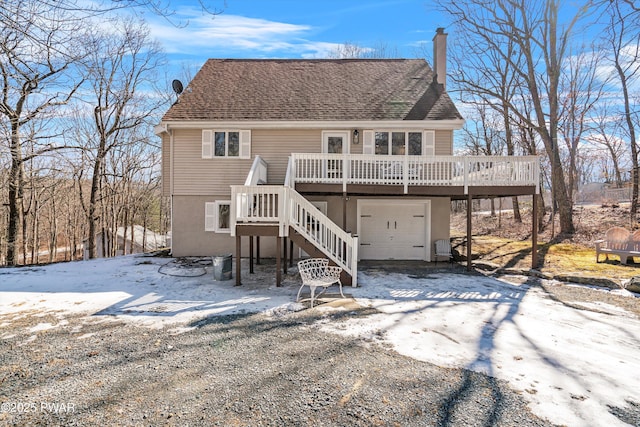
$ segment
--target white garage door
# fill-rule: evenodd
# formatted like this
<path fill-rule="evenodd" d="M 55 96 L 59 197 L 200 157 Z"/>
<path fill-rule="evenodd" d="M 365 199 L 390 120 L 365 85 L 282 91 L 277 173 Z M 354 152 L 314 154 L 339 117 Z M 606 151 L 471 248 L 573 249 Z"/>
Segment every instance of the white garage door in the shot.
<path fill-rule="evenodd" d="M 403 201 L 375 201 L 359 200 L 359 239 L 360 243 L 359 254 L 359 259 L 390 259 L 413 260 L 428 260 L 428 231 L 430 205 L 428 201 L 413 202 Z"/>

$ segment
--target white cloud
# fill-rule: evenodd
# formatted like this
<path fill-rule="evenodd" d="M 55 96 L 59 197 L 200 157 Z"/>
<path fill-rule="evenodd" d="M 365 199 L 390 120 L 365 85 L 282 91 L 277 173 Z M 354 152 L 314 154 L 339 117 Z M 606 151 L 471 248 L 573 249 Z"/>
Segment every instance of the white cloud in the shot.
<path fill-rule="evenodd" d="M 301 54 L 302 57 L 306 59 L 327 58 L 336 54 L 336 52 L 341 52 L 346 44 L 340 43 L 318 42 L 307 42 L 299 46 L 305 49 Z"/>
<path fill-rule="evenodd" d="M 226 56 L 232 52 L 241 53 L 250 51 L 250 56 L 255 57 L 268 56 L 299 55 L 303 57 L 322 57 L 336 48 L 339 44 L 309 41 L 302 36 L 312 31 L 312 26 L 285 23 L 234 15 L 202 16 L 202 13 L 191 10 L 182 10 L 179 17 L 189 24 L 184 27 L 178 27 L 169 22 L 157 19 L 149 24 L 153 36 L 159 40 L 169 54 L 178 53 L 214 57 Z"/>

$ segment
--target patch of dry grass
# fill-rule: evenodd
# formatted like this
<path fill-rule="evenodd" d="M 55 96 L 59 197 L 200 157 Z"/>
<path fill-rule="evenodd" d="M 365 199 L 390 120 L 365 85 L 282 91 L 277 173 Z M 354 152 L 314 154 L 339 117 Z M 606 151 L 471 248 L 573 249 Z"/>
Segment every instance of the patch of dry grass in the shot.
<path fill-rule="evenodd" d="M 596 262 L 594 241 L 603 238 L 607 229 L 613 226 L 622 226 L 632 231 L 640 228 L 640 221 L 631 221 L 628 207 L 593 206 L 578 206 L 574 210 L 575 233 L 570 235 L 560 235 L 559 224 L 553 227 L 548 214 L 545 218 L 545 227 L 539 231 L 538 242 L 538 270 L 551 275 L 564 274 L 579 276 L 604 278 L 617 280 L 640 276 L 640 264 L 634 264 L 630 259 L 628 265 L 622 265 L 618 257 L 612 254 L 608 260 L 601 254 L 600 262 Z M 473 237 L 472 244 L 473 258 L 489 262 L 505 268 L 515 268 L 530 269 L 532 265 L 531 260 L 531 212 L 525 209 L 522 213 L 522 222 L 514 221 L 512 212 L 506 211 L 497 216 L 473 213 Z M 466 237 L 466 213 L 452 215 L 451 233 L 454 245 L 460 245 L 457 249 L 461 255 L 466 256 L 466 248 L 464 244 Z"/>
<path fill-rule="evenodd" d="M 640 274 L 640 265 L 636 264 L 622 265 L 616 256 L 611 256 L 608 261 L 601 255 L 600 262 L 596 264 L 595 249 L 571 243 L 550 243 L 540 242 L 538 246 L 538 270 L 551 275 L 562 274 L 568 274 L 616 279 L 627 279 Z M 478 258 L 506 268 L 518 268 L 527 269 L 531 268 L 531 244 L 530 240 L 519 241 L 501 237 L 487 235 L 472 237 L 472 250 L 473 258 Z M 463 255 L 467 253 L 463 238 L 457 236 L 454 240 L 454 246 Z"/>

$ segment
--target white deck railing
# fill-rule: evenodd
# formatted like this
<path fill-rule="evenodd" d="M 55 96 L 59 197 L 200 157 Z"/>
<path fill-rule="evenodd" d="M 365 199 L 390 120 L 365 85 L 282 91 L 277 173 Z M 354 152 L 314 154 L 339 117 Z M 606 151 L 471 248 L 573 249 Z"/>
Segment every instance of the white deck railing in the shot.
<path fill-rule="evenodd" d="M 395 156 L 306 153 L 292 153 L 291 170 L 287 171 L 291 183 L 341 184 L 345 192 L 347 184 L 392 185 L 402 185 L 406 194 L 409 186 L 464 186 L 465 195 L 469 186 L 535 186 L 537 193 L 539 188 L 539 158 L 534 156 Z"/>
<path fill-rule="evenodd" d="M 293 227 L 300 234 L 317 247 L 339 266 L 352 276 L 352 286 L 357 286 L 357 260 L 358 238 L 344 231 L 312 204 L 292 188 L 285 186 L 272 186 L 258 185 L 256 186 L 231 186 L 231 235 L 235 236 L 236 225 L 240 223 L 249 224 L 277 224 L 279 228 L 279 236 L 287 236 L 289 226 Z"/>

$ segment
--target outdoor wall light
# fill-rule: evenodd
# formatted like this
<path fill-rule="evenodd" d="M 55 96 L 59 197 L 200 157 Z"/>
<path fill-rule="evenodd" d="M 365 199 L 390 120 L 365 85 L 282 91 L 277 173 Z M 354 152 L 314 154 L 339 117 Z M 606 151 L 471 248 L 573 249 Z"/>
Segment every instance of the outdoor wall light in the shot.
<path fill-rule="evenodd" d="M 359 132 L 356 128 L 353 132 L 353 143 L 355 144 L 359 144 Z"/>

